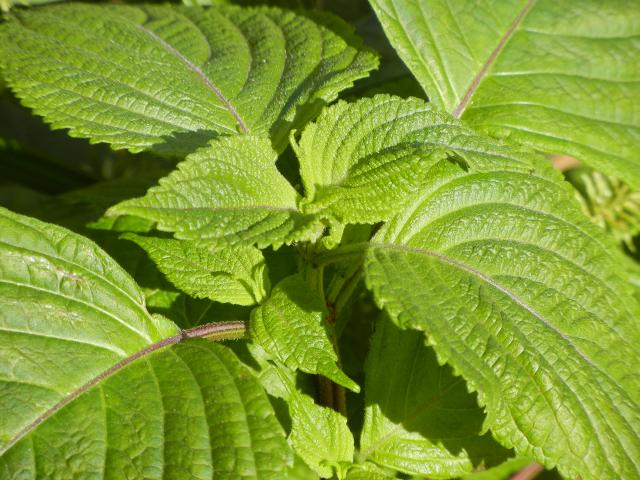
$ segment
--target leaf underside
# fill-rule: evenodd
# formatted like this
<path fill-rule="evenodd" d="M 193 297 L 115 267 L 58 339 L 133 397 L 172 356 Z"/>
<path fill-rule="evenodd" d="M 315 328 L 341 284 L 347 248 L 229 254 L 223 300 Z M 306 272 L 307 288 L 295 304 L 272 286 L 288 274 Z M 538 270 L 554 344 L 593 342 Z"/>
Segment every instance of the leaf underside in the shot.
<path fill-rule="evenodd" d="M 227 347 L 196 339 L 166 347 L 183 339 L 176 326 L 163 319 L 150 316 L 145 309 L 142 293 L 123 269 L 92 242 L 65 229 L 1 210 L 0 215 L 0 411 L 0 477 L 9 478 L 67 477 L 72 478 L 185 478 L 266 478 L 280 480 L 284 476 L 290 455 L 283 432 L 262 387 Z"/>
<path fill-rule="evenodd" d="M 589 0 L 568 3 L 551 0 L 482 0 L 470 8 L 464 0 L 371 0 L 372 4 L 391 42 L 421 84 L 433 103 L 476 128 L 531 146 L 543 152 L 569 154 L 597 169 L 622 179 L 640 189 L 640 69 L 636 68 L 640 61 L 640 10 L 635 2 L 623 0 Z"/>
<path fill-rule="evenodd" d="M 54 127 L 70 129 L 70 134 L 134 151 L 151 150 L 165 154 L 183 156 L 206 144 L 212 137 L 241 133 L 270 134 L 277 149 L 284 148 L 289 129 L 307 118 L 320 103 L 332 101 L 338 93 L 377 66 L 376 55 L 362 48 L 351 34 L 344 38 L 304 16 L 273 8 L 243 8 L 224 6 L 206 9 L 191 7 L 69 4 L 29 10 L 17 10 L 0 29 L 0 64 L 5 78 L 19 98 Z"/>

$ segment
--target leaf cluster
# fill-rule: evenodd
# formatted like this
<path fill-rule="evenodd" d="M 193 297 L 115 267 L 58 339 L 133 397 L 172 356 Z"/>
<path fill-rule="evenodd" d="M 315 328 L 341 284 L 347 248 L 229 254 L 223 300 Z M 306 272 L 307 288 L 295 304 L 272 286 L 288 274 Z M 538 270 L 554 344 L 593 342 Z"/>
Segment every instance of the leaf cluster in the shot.
<path fill-rule="evenodd" d="M 378 0 L 348 2 L 185 0 L 184 5 L 126 2 L 23 7 L 4 2 L 0 33 L 0 111 L 0 161 L 7 173 L 0 190 L 0 479 L 62 478 L 201 479 L 506 479 L 514 473 L 587 480 L 640 478 L 640 305 L 638 264 L 627 255 L 639 230 L 640 146 L 640 8 L 624 0 L 493 2 Z M 585 165 L 563 176 L 546 156 L 569 154 Z"/>

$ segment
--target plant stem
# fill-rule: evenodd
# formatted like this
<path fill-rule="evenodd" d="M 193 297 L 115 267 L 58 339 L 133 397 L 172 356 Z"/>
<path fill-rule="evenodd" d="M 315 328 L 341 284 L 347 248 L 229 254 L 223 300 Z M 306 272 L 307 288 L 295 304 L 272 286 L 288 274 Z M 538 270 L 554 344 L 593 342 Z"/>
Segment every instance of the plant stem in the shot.
<path fill-rule="evenodd" d="M 335 327 L 336 311 L 332 304 L 328 301 L 324 291 L 324 265 L 316 263 L 317 253 L 315 245 L 310 244 L 303 248 L 301 257 L 302 261 L 300 267 L 301 272 L 307 281 L 310 287 L 317 291 L 321 298 L 326 302 L 329 313 L 325 319 L 329 334 L 330 339 L 338 360 L 338 365 L 340 365 L 340 356 Z M 316 382 L 318 398 L 320 404 L 331 408 L 346 416 L 346 394 L 343 387 L 322 376 L 316 376 Z"/>
<path fill-rule="evenodd" d="M 352 259 L 364 256 L 368 247 L 370 246 L 370 242 L 360 242 L 338 247 L 334 249 L 317 253 L 317 251 L 313 257 L 314 261 L 317 266 L 325 266 L 329 264 Z"/>
<path fill-rule="evenodd" d="M 534 463 L 529 465 L 511 477 L 511 480 L 530 480 L 534 479 L 537 475 L 543 471 L 543 467 L 540 464 Z"/>
<path fill-rule="evenodd" d="M 226 322 L 221 322 L 205 324 L 186 330 L 182 330 L 181 335 L 181 341 L 185 339 L 192 338 L 203 337 L 211 340 L 218 341 L 236 339 L 242 339 L 246 334 L 246 324 L 242 321 L 228 321 Z"/>

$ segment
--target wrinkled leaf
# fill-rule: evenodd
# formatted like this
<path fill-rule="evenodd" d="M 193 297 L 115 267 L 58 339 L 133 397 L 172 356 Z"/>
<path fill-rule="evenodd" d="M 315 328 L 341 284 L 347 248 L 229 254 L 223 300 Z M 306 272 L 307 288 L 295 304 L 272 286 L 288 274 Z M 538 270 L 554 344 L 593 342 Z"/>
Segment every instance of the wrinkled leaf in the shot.
<path fill-rule="evenodd" d="M 184 239 L 205 239 L 224 244 L 256 244 L 260 247 L 272 244 L 276 246 L 307 238 L 317 230 L 317 218 L 299 213 L 297 206 L 299 195 L 274 166 L 277 156 L 266 137 L 243 136 L 222 139 L 212 142 L 210 146 L 199 150 L 180 163 L 178 169 L 160 181 L 160 185 L 150 189 L 144 197 L 125 201 L 110 209 L 110 214 L 130 214 L 158 222 L 158 229 L 176 232 L 176 237 Z"/>
<path fill-rule="evenodd" d="M 291 457 L 283 433 L 264 392 L 253 376 L 226 347 L 198 339 L 183 341 L 185 337 L 204 335 L 208 330 L 178 333 L 177 327 L 164 319 L 147 314 L 141 290 L 121 267 L 90 241 L 68 230 L 0 209 L 0 411 L 0 471 L 3 478 L 182 478 L 185 473 L 198 478 L 246 478 L 282 480 Z"/>
<path fill-rule="evenodd" d="M 5 79 L 23 102 L 55 127 L 70 129 L 70 134 L 134 151 L 149 149 L 162 153 L 183 156 L 204 145 L 214 136 L 242 133 L 270 134 L 278 149 L 284 148 L 289 128 L 311 115 L 321 103 L 333 100 L 338 93 L 378 65 L 375 55 L 365 50 L 350 34 L 349 43 L 329 29 L 293 12 L 272 8 L 242 8 L 227 6 L 205 9 L 195 7 L 161 6 L 96 5 L 76 3 L 15 12 L 0 29 L 0 60 Z"/>
<path fill-rule="evenodd" d="M 640 69 L 640 50 L 637 39 L 640 34 L 640 10 L 636 2 L 624 0 L 585 0 L 578 2 L 560 2 L 552 0 L 480 0 L 471 5 L 463 0 L 370 0 L 390 40 L 436 106 L 453 114 L 476 128 L 525 144 L 544 152 L 569 154 L 608 174 L 619 177 L 640 189 Z"/>
<path fill-rule="evenodd" d="M 358 393 L 359 387 L 341 371 L 337 364 L 337 356 L 335 352 L 325 324 L 328 313 L 323 299 L 311 289 L 300 275 L 294 275 L 286 278 L 276 285 L 269 298 L 252 312 L 250 326 L 250 337 L 279 362 L 293 369 L 298 369 L 307 373 L 322 375 Z"/>
<path fill-rule="evenodd" d="M 431 170 L 431 182 L 409 207 L 383 227 L 374 239 L 365 267 L 368 285 L 399 327 L 423 330 L 442 361 L 448 361 L 477 394 L 488 415 L 486 425 L 502 444 L 549 467 L 558 466 L 561 473 L 572 478 L 579 474 L 584 479 L 634 477 L 640 473 L 640 404 L 640 375 L 628 359 L 640 358 L 639 308 L 619 266 L 623 261 L 614 244 L 581 214 L 571 192 L 558 173 L 527 152 L 499 143 L 454 123 L 443 125 L 433 113 L 420 113 L 423 129 L 421 141 L 443 145 L 464 157 L 467 167 L 442 162 Z"/>

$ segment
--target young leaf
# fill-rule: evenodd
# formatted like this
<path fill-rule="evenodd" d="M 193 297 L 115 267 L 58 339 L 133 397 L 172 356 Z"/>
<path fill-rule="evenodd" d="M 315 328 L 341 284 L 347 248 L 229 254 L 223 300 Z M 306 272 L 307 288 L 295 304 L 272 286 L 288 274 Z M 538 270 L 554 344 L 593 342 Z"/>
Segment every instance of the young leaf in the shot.
<path fill-rule="evenodd" d="M 314 216 L 301 214 L 297 208 L 298 194 L 275 167 L 276 156 L 267 137 L 239 136 L 220 139 L 190 155 L 176 170 L 147 192 L 146 196 L 121 203 L 110 210 L 110 214 L 130 214 L 156 221 L 160 230 L 174 231 L 179 239 L 207 239 L 221 243 L 247 245 L 255 243 L 260 247 L 271 245 L 277 246 L 306 238 L 318 228 Z"/>
<path fill-rule="evenodd" d="M 0 411 L 0 470 L 10 478 L 70 477 L 113 478 L 174 478 L 187 472 L 193 477 L 252 478 L 280 480 L 285 474 L 290 457 L 283 432 L 260 385 L 227 348 L 197 339 L 179 344 L 185 338 L 230 330 L 222 323 L 180 333 L 169 321 L 151 317 L 145 310 L 142 295 L 135 283 L 116 263 L 90 241 L 64 229 L 0 209 Z"/>
<path fill-rule="evenodd" d="M 448 367 L 438 365 L 434 352 L 424 344 L 424 336 L 421 332 L 400 330 L 385 317 L 377 323 L 366 366 L 365 401 L 365 419 L 360 444 L 360 461 L 370 460 L 389 468 L 413 475 L 425 475 L 431 478 L 456 478 L 471 471 L 479 464 L 491 464 L 503 459 L 509 454 L 487 434 L 480 436 L 484 415 L 474 396 L 468 393 L 463 379 L 452 375 Z"/>
<path fill-rule="evenodd" d="M 608 174 L 622 178 L 636 188 L 640 188 L 640 126 L 637 113 L 640 108 L 640 51 L 636 38 L 640 33 L 640 11 L 635 3 L 623 0 L 589 0 L 568 3 L 549 0 L 509 0 L 498 2 L 488 0 L 476 1 L 471 9 L 465 1 L 435 0 L 370 0 L 393 45 L 419 81 L 434 104 L 478 128 L 500 135 L 504 135 L 542 151 L 569 154 Z"/>
<path fill-rule="evenodd" d="M 347 467 L 353 462 L 354 446 L 353 436 L 347 425 L 346 418 L 331 408 L 316 405 L 311 398 L 292 389 L 288 404 L 292 422 L 290 441 L 297 454 L 315 471 L 323 478 L 332 478 L 335 472 L 339 479 L 345 478 Z"/>
<path fill-rule="evenodd" d="M 358 385 L 346 376 L 337 365 L 337 357 L 325 326 L 325 319 L 328 314 L 323 298 L 311 290 L 300 275 L 295 275 L 286 278 L 276 285 L 271 295 L 264 304 L 258 307 L 252 312 L 250 326 L 250 337 L 278 361 L 293 369 L 298 369 L 307 373 L 322 375 L 355 392 L 359 391 Z"/>
<path fill-rule="evenodd" d="M 316 122 L 307 126 L 303 132 L 299 143 L 292 142 L 300 161 L 301 176 L 305 189 L 305 197 L 300 209 L 308 214 L 320 212 L 326 216 L 334 216 L 343 222 L 360 223 L 371 223 L 388 219 L 402 208 L 417 191 L 427 182 L 429 170 L 440 160 L 447 157 L 445 150 L 434 145 L 420 144 L 416 137 L 416 132 L 421 130 L 420 115 L 429 109 L 423 101 L 416 99 L 399 102 L 396 97 L 379 96 L 377 101 L 361 101 L 354 104 L 340 102 L 324 110 Z M 430 116 L 443 123 L 452 123 L 448 115 L 431 112 Z M 394 122 L 385 122 L 380 119 L 394 118 Z"/>
<path fill-rule="evenodd" d="M 534 156 L 502 144 L 459 126 L 433 124 L 422 114 L 423 142 L 435 142 L 465 157 L 467 169 L 443 161 L 430 172 L 432 181 L 415 200 L 376 235 L 365 265 L 367 281 L 379 303 L 385 307 L 398 326 L 423 330 L 441 359 L 451 364 L 466 380 L 488 412 L 486 424 L 501 443 L 550 467 L 557 465 L 562 474 L 586 479 L 637 477 L 640 473 L 640 374 L 628 359 L 639 358 L 640 333 L 636 319 L 640 311 L 630 286 L 621 276 L 619 251 L 601 231 L 582 216 L 570 190 L 558 174 Z"/>
<path fill-rule="evenodd" d="M 278 149 L 283 148 L 290 127 L 305 119 L 318 104 L 330 101 L 377 65 L 376 56 L 359 45 L 353 46 L 329 29 L 293 12 L 270 8 L 245 9 L 229 6 L 204 9 L 191 7 L 70 4 L 15 12 L 0 29 L 0 61 L 5 79 L 24 103 L 57 128 L 70 128 L 70 134 L 134 151 L 149 149 L 183 157 L 216 136 L 240 133 L 271 134 Z"/>
<path fill-rule="evenodd" d="M 215 301 L 243 305 L 253 305 L 262 301 L 269 290 L 268 278 L 262 253 L 254 247 L 244 247 L 221 249 L 215 249 L 206 243 L 141 236 L 133 234 L 126 234 L 122 236 L 140 245 L 149 255 L 159 268 L 176 287 L 197 298 L 208 298 Z"/>

